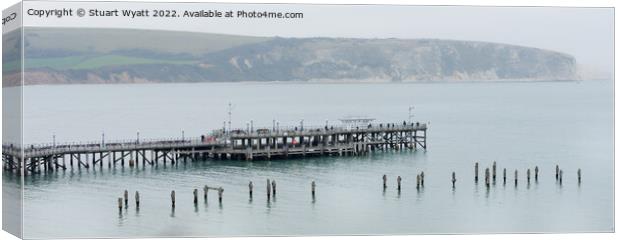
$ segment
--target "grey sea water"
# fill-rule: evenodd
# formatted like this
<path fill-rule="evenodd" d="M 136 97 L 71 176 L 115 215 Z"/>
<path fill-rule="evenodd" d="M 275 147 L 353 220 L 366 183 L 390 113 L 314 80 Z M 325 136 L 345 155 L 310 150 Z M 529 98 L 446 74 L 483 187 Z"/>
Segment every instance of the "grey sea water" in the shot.
<path fill-rule="evenodd" d="M 264 161 L 202 161 L 163 167 L 67 170 L 45 175 L 27 177 L 24 186 L 24 229 L 26 238 L 72 237 L 217 236 L 470 233 L 572 232 L 612 232 L 613 228 L 613 85 L 611 81 L 585 81 L 581 82 L 402 84 L 295 84 L 272 83 L 180 84 L 28 86 L 24 90 L 24 142 L 29 143 L 49 143 L 54 135 L 57 142 L 100 141 L 103 132 L 107 142 L 116 139 L 135 139 L 139 130 L 141 138 L 179 138 L 183 130 L 186 137 L 195 137 L 222 126 L 227 119 L 227 104 L 233 103 L 232 118 L 234 126 L 243 127 L 252 119 L 255 126 L 271 126 L 274 118 L 283 126 L 295 126 L 303 119 L 305 125 L 337 124 L 339 118 L 348 115 L 363 115 L 376 118 L 376 122 L 401 122 L 408 119 L 408 106 L 415 106 L 413 120 L 429 123 L 428 151 L 377 152 L 367 156 L 349 157 L 328 157 Z M 498 167 L 498 181 L 488 189 L 482 183 L 474 183 L 474 164 L 480 162 L 481 173 L 496 160 Z M 212 192 L 207 203 L 192 204 L 192 190 L 207 185 L 225 188 L 223 203 L 218 205 L 216 192 Z M 139 211 L 130 200 L 129 208 L 119 213 L 115 202 L 126 188 L 132 200 L 134 191 L 139 190 L 142 198 Z M 264 191 L 266 178 L 277 180 L 278 194 L 268 202 Z M 526 169 L 537 166 L 541 169 L 538 182 L 525 180 Z M 421 171 L 425 172 L 425 187 L 417 190 L 414 177 Z M 556 163 L 564 170 L 563 185 L 557 184 L 554 173 Z M 176 190 L 177 208 L 172 212 L 169 198 L 171 190 Z M 248 198 L 247 183 L 253 180 L 255 187 L 253 200 Z M 396 176 L 403 177 L 403 187 L 399 195 L 396 189 Z M 310 182 L 317 182 L 316 199 L 311 198 Z M 16 180 L 8 174 L 4 174 L 5 188 Z M 388 175 L 388 189 L 382 191 L 382 174 Z M 502 183 L 500 171 L 507 167 L 507 184 Z M 456 188 L 451 188 L 451 171 L 456 171 Z M 584 182 L 577 184 L 577 171 L 581 167 Z M 514 169 L 519 171 L 519 185 L 514 184 Z"/>

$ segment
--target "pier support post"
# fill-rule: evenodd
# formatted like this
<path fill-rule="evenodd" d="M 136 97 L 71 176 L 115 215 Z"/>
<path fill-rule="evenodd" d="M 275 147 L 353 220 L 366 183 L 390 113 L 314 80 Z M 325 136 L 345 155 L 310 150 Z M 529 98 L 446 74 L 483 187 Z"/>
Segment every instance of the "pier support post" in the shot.
<path fill-rule="evenodd" d="M 559 174 L 560 168 L 559 170 L 559 165 L 556 165 L 555 176 L 556 178 L 556 182 L 559 178 Z"/>
<path fill-rule="evenodd" d="M 218 197 L 219 203 L 222 203 L 222 199 L 224 190 L 221 186 L 219 189 L 218 187 Z"/>
<path fill-rule="evenodd" d="M 397 190 L 400 191 L 401 189 L 401 183 L 402 179 L 401 176 L 398 176 L 397 179 Z"/>
<path fill-rule="evenodd" d="M 455 172 L 452 172 L 452 181 L 451 179 L 452 183 L 452 187 L 455 188 L 456 177 L 455 176 Z"/>
<path fill-rule="evenodd" d="M 387 188 L 387 176 L 384 174 L 382 177 L 383 183 L 383 187 L 384 189 Z"/>
<path fill-rule="evenodd" d="M 248 185 L 249 189 L 249 197 L 252 198 L 253 192 L 253 184 L 251 180 Z"/>
<path fill-rule="evenodd" d="M 128 192 L 129 191 L 125 190 L 123 195 L 124 197 L 125 208 L 129 207 L 128 206 Z"/>
<path fill-rule="evenodd" d="M 198 191 L 199 190 L 195 189 L 193 191 L 193 203 L 196 205 L 198 202 Z"/>
<path fill-rule="evenodd" d="M 489 168 L 486 168 L 485 171 L 485 184 L 488 189 L 490 186 L 490 172 Z"/>
<path fill-rule="evenodd" d="M 276 192 L 276 184 L 275 180 L 273 180 L 271 181 L 272 189 L 272 193 L 275 198 Z"/>
<path fill-rule="evenodd" d="M 123 204 L 123 200 L 122 198 L 118 198 L 117 201 L 119 212 L 122 212 Z"/>
<path fill-rule="evenodd" d="M 515 187 L 516 185 L 517 187 L 518 179 L 518 170 L 515 169 L 514 176 Z"/>
<path fill-rule="evenodd" d="M 135 197 L 136 207 L 139 208 L 140 202 L 140 196 L 138 191 L 135 192 Z"/>
<path fill-rule="evenodd" d="M 477 162 L 476 161 L 475 165 L 474 169 L 475 167 L 474 173 L 475 171 L 475 181 L 477 184 L 478 180 L 478 173 L 479 163 Z"/>
<path fill-rule="evenodd" d="M 535 166 L 534 173 L 535 181 L 538 182 L 538 176 L 539 170 L 538 166 Z"/>
<path fill-rule="evenodd" d="M 581 182 L 581 169 L 579 168 L 577 172 L 578 180 L 579 185 Z"/>
<path fill-rule="evenodd" d="M 315 181 L 312 181 L 311 186 L 311 191 L 312 197 L 314 200 L 315 194 L 315 190 L 316 186 Z"/>
<path fill-rule="evenodd" d="M 527 182 L 528 186 L 530 183 L 530 169 L 528 168 L 526 174 Z"/>
<path fill-rule="evenodd" d="M 559 173 L 559 180 L 560 186 L 562 184 L 563 170 L 560 170 Z"/>
<path fill-rule="evenodd" d="M 506 175 L 507 172 L 506 168 L 503 168 L 503 183 L 505 186 L 506 182 L 506 177 L 507 173 Z"/>
<path fill-rule="evenodd" d="M 496 161 L 494 161 L 492 167 L 492 176 L 493 184 L 495 184 L 496 180 Z"/>
<path fill-rule="evenodd" d="M 424 181 L 425 177 L 424 172 L 423 170 L 420 174 L 421 182 L 421 186 L 424 187 Z"/>
<path fill-rule="evenodd" d="M 175 208 L 175 199 L 176 201 L 175 196 L 175 192 L 173 189 L 171 192 L 171 200 L 172 208 Z"/>
<path fill-rule="evenodd" d="M 420 174 L 416 175 L 416 189 L 419 189 L 420 185 L 420 175 L 418 175 Z"/>
<path fill-rule="evenodd" d="M 271 183 L 269 179 L 267 179 L 267 196 L 268 200 L 270 199 L 271 195 Z"/>

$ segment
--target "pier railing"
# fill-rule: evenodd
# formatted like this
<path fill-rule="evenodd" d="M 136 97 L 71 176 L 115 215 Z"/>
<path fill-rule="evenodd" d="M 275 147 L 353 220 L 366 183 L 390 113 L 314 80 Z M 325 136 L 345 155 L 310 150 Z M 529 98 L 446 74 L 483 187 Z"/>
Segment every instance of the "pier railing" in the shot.
<path fill-rule="evenodd" d="M 205 141 L 200 138 L 170 138 L 166 139 L 142 139 L 106 141 L 76 142 L 51 143 L 37 144 L 30 144 L 23 147 L 23 154 L 25 158 L 31 157 L 31 155 L 49 155 L 76 152 L 91 152 L 114 151 L 127 151 L 145 149 L 170 148 L 178 148 L 209 145 L 224 144 L 225 142 L 221 140 Z M 18 145 L 3 144 L 3 152 L 17 156 L 21 155 L 22 150 Z"/>
<path fill-rule="evenodd" d="M 292 135 L 310 135 L 333 134 L 337 134 L 357 132 L 368 132 L 391 131 L 401 131 L 422 130 L 428 128 L 425 123 L 412 123 L 408 124 L 379 124 L 367 126 L 350 127 L 342 126 L 303 126 L 286 126 L 273 129 L 274 128 L 266 129 L 258 129 L 238 128 L 228 132 L 224 133 L 231 138 L 248 137 L 280 137 Z M 221 129 L 218 133 L 223 135 Z"/>

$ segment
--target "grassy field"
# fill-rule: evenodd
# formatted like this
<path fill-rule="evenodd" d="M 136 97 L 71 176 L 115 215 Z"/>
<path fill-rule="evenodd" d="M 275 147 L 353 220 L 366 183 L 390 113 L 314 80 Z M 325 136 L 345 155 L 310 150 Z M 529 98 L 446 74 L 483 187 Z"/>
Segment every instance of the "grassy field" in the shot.
<path fill-rule="evenodd" d="M 155 30 L 133 29 L 124 29 L 120 28 L 116 29 L 94 28 L 48 28 L 26 27 L 24 33 L 29 48 L 66 50 L 82 52 L 93 52 L 108 53 L 112 51 L 140 49 L 158 52 L 176 54 L 181 53 L 201 56 L 208 53 L 242 45 L 266 41 L 272 38 L 206 33 Z"/>

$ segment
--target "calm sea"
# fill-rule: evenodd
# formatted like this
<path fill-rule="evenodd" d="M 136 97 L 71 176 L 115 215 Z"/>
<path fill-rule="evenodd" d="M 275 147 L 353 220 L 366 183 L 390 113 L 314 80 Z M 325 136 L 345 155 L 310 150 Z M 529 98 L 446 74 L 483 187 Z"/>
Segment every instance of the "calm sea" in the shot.
<path fill-rule="evenodd" d="M 429 123 L 427 151 L 380 152 L 358 157 L 329 157 L 265 161 L 202 161 L 172 166 L 109 169 L 71 170 L 26 178 L 24 198 L 24 229 L 26 238 L 98 237 L 303 235 L 431 234 L 446 233 L 614 232 L 613 208 L 613 83 L 609 81 L 584 81 L 580 82 L 410 84 L 295 84 L 269 83 L 101 85 L 29 86 L 24 89 L 24 142 L 30 143 L 64 142 L 95 141 L 121 139 L 154 138 L 195 137 L 221 127 L 228 117 L 228 102 L 232 103 L 233 126 L 244 127 L 251 119 L 255 126 L 271 127 L 274 119 L 282 126 L 309 125 L 337 124 L 339 118 L 349 115 L 361 115 L 376 118 L 376 122 L 401 122 L 409 118 L 408 107 L 413 106 L 413 120 Z M 479 161 L 481 174 L 494 161 L 498 162 L 498 182 L 487 189 L 482 182 L 474 183 L 474 163 Z M 223 204 L 218 204 L 216 192 L 211 192 L 207 204 L 201 199 L 196 207 L 192 202 L 192 190 L 206 185 L 224 187 Z M 131 200 L 129 208 L 119 213 L 116 200 L 126 188 L 132 200 L 134 191 L 140 191 L 141 205 L 138 211 Z M 267 178 L 276 180 L 278 192 L 275 198 L 268 202 L 265 192 Z M 540 168 L 539 181 L 526 184 L 525 173 L 536 166 Z M 415 177 L 421 170 L 425 173 L 425 188 L 415 188 Z M 556 163 L 564 170 L 563 184 L 556 183 L 554 173 Z M 177 205 L 173 212 L 170 206 L 170 190 L 176 190 Z M 313 201 L 310 192 L 310 181 L 317 181 L 317 194 Z M 248 198 L 247 183 L 254 181 L 254 198 Z M 383 192 L 381 177 L 385 173 L 388 178 L 388 188 Z M 502 184 L 501 171 L 505 167 L 508 171 L 507 184 Z M 396 190 L 396 176 L 403 177 L 401 193 Z M 4 174 L 5 188 L 15 181 L 8 174 Z M 450 180 L 453 170 L 457 176 L 456 188 L 452 188 Z M 581 167 L 583 183 L 577 184 L 577 171 Z M 514 170 L 519 170 L 519 184 L 514 186 Z"/>

